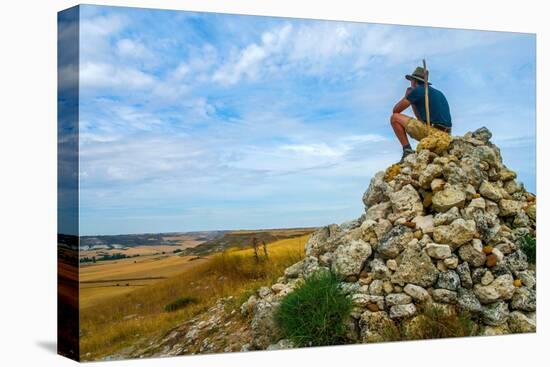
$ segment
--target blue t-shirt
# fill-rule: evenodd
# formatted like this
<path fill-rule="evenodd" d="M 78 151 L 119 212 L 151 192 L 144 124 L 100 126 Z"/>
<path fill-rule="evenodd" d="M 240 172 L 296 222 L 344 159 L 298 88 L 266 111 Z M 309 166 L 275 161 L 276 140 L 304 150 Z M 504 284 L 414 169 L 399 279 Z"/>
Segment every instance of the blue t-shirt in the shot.
<path fill-rule="evenodd" d="M 442 92 L 430 86 L 428 88 L 430 116 L 430 122 L 444 126 L 451 127 L 452 123 L 449 105 L 446 98 Z M 425 97 L 424 85 L 419 84 L 410 92 L 406 98 L 413 106 L 415 106 L 423 122 L 426 122 Z"/>

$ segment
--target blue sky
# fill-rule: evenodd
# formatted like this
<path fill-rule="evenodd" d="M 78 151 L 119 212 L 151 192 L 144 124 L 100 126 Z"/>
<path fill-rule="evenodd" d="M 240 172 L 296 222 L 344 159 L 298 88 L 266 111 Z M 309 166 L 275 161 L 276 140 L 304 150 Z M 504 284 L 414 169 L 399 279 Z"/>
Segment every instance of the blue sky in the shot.
<path fill-rule="evenodd" d="M 449 101 L 456 135 L 486 125 L 493 133 L 493 141 L 501 147 L 504 160 L 531 192 L 535 192 L 535 35 L 525 34 L 372 24 L 94 6 L 82 6 L 80 20 L 80 234 L 110 234 L 225 229 L 315 226 L 357 218 L 363 211 L 361 198 L 373 174 L 400 159 L 400 148 L 388 123 L 392 106 L 400 99 L 409 83 L 403 78 L 426 57 L 434 86 L 445 93 Z"/>

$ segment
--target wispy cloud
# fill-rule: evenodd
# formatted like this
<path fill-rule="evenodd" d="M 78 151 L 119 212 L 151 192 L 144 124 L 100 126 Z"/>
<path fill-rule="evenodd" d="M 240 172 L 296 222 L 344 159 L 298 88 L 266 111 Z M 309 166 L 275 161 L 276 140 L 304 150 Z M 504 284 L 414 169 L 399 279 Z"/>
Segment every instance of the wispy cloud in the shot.
<path fill-rule="evenodd" d="M 80 115 L 82 229 L 86 234 L 204 229 L 319 225 L 357 217 L 362 212 L 361 196 L 373 174 L 399 158 L 399 147 L 388 124 L 391 107 L 403 94 L 407 84 L 402 75 L 410 72 L 424 56 L 428 58 L 434 83 L 445 92 L 451 104 L 456 134 L 485 125 L 494 132 L 494 140 L 502 145 L 505 158 L 531 191 L 535 189 L 534 154 L 535 117 L 534 112 L 534 35 L 354 23 L 84 6 L 81 19 Z"/>

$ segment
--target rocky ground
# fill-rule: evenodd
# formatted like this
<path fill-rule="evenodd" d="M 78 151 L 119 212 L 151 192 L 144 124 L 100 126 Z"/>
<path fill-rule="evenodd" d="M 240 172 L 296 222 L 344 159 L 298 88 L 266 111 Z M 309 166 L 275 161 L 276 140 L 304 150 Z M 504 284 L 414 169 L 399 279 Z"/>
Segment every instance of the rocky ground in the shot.
<path fill-rule="evenodd" d="M 288 268 L 275 285 L 261 288 L 238 308 L 225 307 L 232 299 L 219 301 L 213 308 L 169 332 L 166 336 L 145 349 L 133 351 L 132 356 L 162 356 L 182 354 L 289 348 L 293 344 L 282 338 L 272 317 L 282 298 L 294 290 L 307 276 L 321 270 L 332 272 L 342 278 L 341 289 L 353 300 L 354 308 L 349 324 L 349 340 L 363 343 L 387 341 L 387 327 L 406 324 L 408 328 L 420 324 L 420 311 L 426 303 L 441 308 L 448 312 L 467 311 L 475 321 L 480 335 L 534 332 L 536 328 L 536 275 L 534 265 L 529 265 L 525 253 L 520 249 L 522 236 L 528 234 L 536 238 L 536 197 L 526 191 L 513 172 L 504 165 L 498 147 L 490 142 L 491 134 L 485 127 L 463 136 L 441 139 L 434 137 L 420 143 L 417 153 L 409 155 L 402 164 L 392 166 L 375 175 L 363 197 L 365 212 L 361 217 L 341 225 L 331 224 L 316 231 L 305 246 L 306 258 Z"/>
<path fill-rule="evenodd" d="M 418 152 L 408 156 L 403 163 L 376 174 L 364 195 L 365 214 L 355 220 L 339 225 L 333 224 L 316 231 L 307 243 L 305 259 L 287 269 L 284 276 L 270 289 L 261 291 L 242 305 L 242 313 L 252 315 L 250 347 L 257 349 L 288 345 L 288 341 L 278 339 L 277 328 L 273 320 L 273 313 L 282 298 L 294 289 L 303 278 L 319 270 L 331 271 L 345 280 L 340 285 L 356 305 L 349 324 L 350 339 L 366 343 L 387 340 L 384 332 L 389 326 L 399 324 L 415 325 L 421 316 L 418 310 L 428 303 L 451 312 L 466 310 L 478 324 L 481 335 L 492 335 L 536 331 L 536 269 L 528 264 L 526 255 L 520 249 L 522 235 L 536 236 L 536 197 L 526 191 L 513 172 L 504 165 L 498 147 L 490 142 L 491 132 L 484 127 L 462 137 L 439 139 L 433 136 L 419 144 Z"/>
<path fill-rule="evenodd" d="M 180 355 L 231 352 L 246 350 L 251 337 L 249 320 L 240 314 L 236 298 L 228 297 L 219 300 L 210 308 L 182 324 L 173 328 L 160 338 L 147 343 L 130 347 L 104 359 L 113 360 L 137 358 L 166 357 Z"/>

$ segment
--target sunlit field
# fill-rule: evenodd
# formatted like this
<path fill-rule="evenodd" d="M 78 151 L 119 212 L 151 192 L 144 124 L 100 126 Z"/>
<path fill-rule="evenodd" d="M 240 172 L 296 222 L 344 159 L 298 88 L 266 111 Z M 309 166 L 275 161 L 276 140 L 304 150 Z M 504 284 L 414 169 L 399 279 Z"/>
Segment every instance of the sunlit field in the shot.
<path fill-rule="evenodd" d="M 81 290 L 81 352 L 84 360 L 98 359 L 121 350 L 126 347 L 140 345 L 153 337 L 161 335 L 171 328 L 191 318 L 215 303 L 220 297 L 235 296 L 238 302 L 244 301 L 259 286 L 273 284 L 286 268 L 304 257 L 304 247 L 309 235 L 276 241 L 267 245 L 268 260 L 261 251 L 257 260 L 252 249 L 231 249 L 192 261 L 190 257 L 171 256 L 166 259 L 133 263 L 133 259 L 125 259 L 117 264 L 105 264 L 98 267 L 106 267 L 100 273 L 96 273 L 97 269 L 85 269 L 81 274 L 81 281 L 120 278 L 167 277 L 163 279 L 139 280 L 129 281 L 129 287 L 121 281 L 118 287 L 108 287 L 126 289 L 122 291 L 109 291 L 85 289 L 86 282 Z M 166 305 L 184 297 L 189 297 L 195 301 L 178 310 L 170 312 L 164 310 Z"/>

